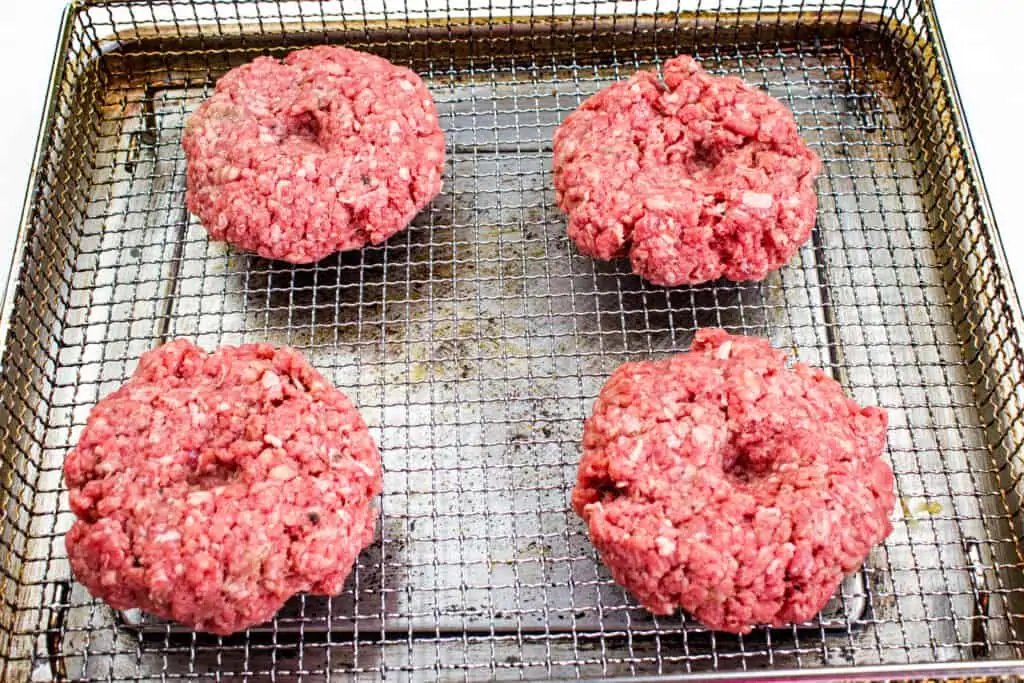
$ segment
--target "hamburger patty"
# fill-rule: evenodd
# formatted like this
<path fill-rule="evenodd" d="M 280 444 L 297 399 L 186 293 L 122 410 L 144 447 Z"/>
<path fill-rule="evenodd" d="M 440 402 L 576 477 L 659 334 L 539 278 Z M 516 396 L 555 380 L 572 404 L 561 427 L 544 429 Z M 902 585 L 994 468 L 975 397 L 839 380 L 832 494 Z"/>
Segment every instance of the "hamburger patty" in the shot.
<path fill-rule="evenodd" d="M 183 338 L 144 353 L 132 378 L 94 406 L 77 446 L 67 455 L 64 470 L 71 508 L 77 518 L 66 538 L 66 549 L 76 579 L 94 595 L 118 609 L 138 608 L 199 630 L 225 635 L 270 619 L 289 597 L 301 591 L 334 596 L 340 591 L 358 553 L 373 540 L 376 514 L 370 502 L 382 489 L 380 453 L 355 407 L 294 350 L 261 344 L 221 348 L 208 354 Z"/>
<path fill-rule="evenodd" d="M 266 56 L 230 71 L 218 80 L 214 94 L 200 105 L 189 121 L 182 141 L 188 162 L 186 204 L 213 237 L 267 258 L 297 263 L 314 262 L 336 252 L 380 243 L 403 228 L 440 192 L 445 143 L 431 95 L 418 75 L 376 56 L 344 48 L 323 46 L 292 52 L 282 62 Z"/>
<path fill-rule="evenodd" d="M 615 579 L 653 613 L 666 615 L 681 607 L 713 630 L 746 633 L 757 625 L 781 626 L 809 620 L 822 609 L 847 573 L 853 572 L 892 529 L 888 516 L 895 503 L 893 471 L 880 455 L 884 447 L 887 416 L 880 408 L 858 406 L 822 371 L 799 363 L 787 368 L 785 353 L 772 349 L 767 340 L 730 335 L 719 329 L 699 330 L 691 350 L 663 360 L 623 364 L 602 389 L 584 429 L 584 450 L 572 499 L 574 509 L 587 523 L 591 538 Z"/>
<path fill-rule="evenodd" d="M 593 95 L 565 119 L 554 135 L 554 170 L 557 205 L 568 215 L 568 233 L 582 253 L 605 260 L 628 256 L 636 273 L 653 283 L 670 286 L 701 283 L 723 277 L 737 281 L 761 279 L 786 263 L 809 237 L 815 222 L 817 204 L 813 181 L 821 166 L 818 156 L 800 139 L 792 113 L 777 100 L 733 77 L 712 77 L 691 57 L 680 56 L 665 62 L 663 82 L 653 71 L 642 71 Z"/>

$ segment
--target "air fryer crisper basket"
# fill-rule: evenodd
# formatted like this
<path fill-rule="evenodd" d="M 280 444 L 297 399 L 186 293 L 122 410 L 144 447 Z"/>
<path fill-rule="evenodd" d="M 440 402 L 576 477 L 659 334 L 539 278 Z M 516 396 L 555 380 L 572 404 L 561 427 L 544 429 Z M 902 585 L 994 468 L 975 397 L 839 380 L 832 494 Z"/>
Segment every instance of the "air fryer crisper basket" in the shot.
<path fill-rule="evenodd" d="M 1019 309 L 970 148 L 932 7 L 916 0 L 736 2 L 538 0 L 359 2 L 93 1 L 74 3 L 67 13 L 4 313 L 0 430 L 0 678 L 5 680 L 368 679 L 590 678 L 639 675 L 806 678 L 997 673 L 1024 666 L 1024 565 L 1020 500 L 1024 423 Z M 813 623 L 738 637 L 710 632 L 682 614 L 654 619 L 611 581 L 569 505 L 584 419 L 603 381 L 619 363 L 686 350 L 696 328 L 712 325 L 761 336 L 832 373 L 858 401 L 890 411 L 887 457 L 897 473 L 899 500 L 893 532 Z M 61 465 L 96 400 L 128 378 L 142 352 L 176 335 L 205 345 L 259 341 L 294 345 L 358 403 L 382 449 L 385 471 L 378 539 L 361 557 L 344 593 L 332 599 L 300 595 L 270 624 L 218 640 L 135 613 L 117 614 L 72 581 L 62 539 L 71 521 L 62 487 Z M 815 236 L 789 265 L 760 283 L 717 283 L 668 289 L 647 285 L 621 264 L 598 263 L 574 251 L 553 201 L 550 136 L 558 122 L 591 92 L 680 52 L 695 53 L 713 72 L 737 74 L 787 102 L 823 162 Z M 185 164 L 179 141 L 187 117 L 227 69 L 256 57 L 325 42 L 380 53 L 421 73 L 436 99 L 448 142 L 445 190 L 413 223 L 385 244 L 302 267 L 263 260 L 212 242 L 184 206 Z"/>

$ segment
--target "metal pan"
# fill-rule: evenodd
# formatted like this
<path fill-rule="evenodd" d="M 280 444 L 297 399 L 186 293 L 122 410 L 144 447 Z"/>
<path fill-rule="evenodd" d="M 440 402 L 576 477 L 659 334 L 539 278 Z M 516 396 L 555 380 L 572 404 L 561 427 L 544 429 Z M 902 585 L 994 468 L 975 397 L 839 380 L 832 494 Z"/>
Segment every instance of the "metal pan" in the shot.
<path fill-rule="evenodd" d="M 4 317 L 3 385 L 0 389 L 0 539 L 7 552 L 0 566 L 0 670 L 5 680 L 348 679 L 584 678 L 628 675 L 856 678 L 1006 671 L 1021 666 L 1022 556 L 1018 449 L 1023 435 L 1019 309 L 974 161 L 931 5 L 914 1 L 632 3 L 530 2 L 437 10 L 405 4 L 350 13 L 334 2 L 97 1 L 69 9 Z M 741 637 L 710 633 L 684 615 L 654 619 L 613 584 L 568 505 L 584 419 L 602 382 L 621 362 L 685 351 L 696 328 L 711 325 L 761 336 L 832 373 L 858 401 L 887 407 L 891 421 L 887 456 L 897 473 L 901 509 L 893 511 L 895 530 L 813 623 Z M 178 335 L 207 346 L 256 340 L 296 346 L 359 404 L 382 448 L 386 473 L 378 542 L 363 554 L 344 594 L 332 599 L 299 596 L 271 623 L 227 640 L 197 635 L 137 613 L 116 614 L 72 582 L 61 538 L 72 520 L 62 496 L 61 465 L 95 401 L 127 378 L 142 351 Z M 678 52 L 695 53 L 712 72 L 737 74 L 785 101 L 824 162 L 815 237 L 790 264 L 761 283 L 727 283 L 665 289 L 647 285 L 621 264 L 598 264 L 571 248 L 551 190 L 550 141 L 554 126 L 589 94 L 639 68 L 653 68 Z M 303 267 L 269 262 L 213 244 L 183 206 L 185 164 L 179 142 L 185 119 L 226 69 L 256 56 L 326 42 L 370 50 L 419 70 L 435 96 L 449 143 L 445 190 L 410 228 L 384 244 Z"/>

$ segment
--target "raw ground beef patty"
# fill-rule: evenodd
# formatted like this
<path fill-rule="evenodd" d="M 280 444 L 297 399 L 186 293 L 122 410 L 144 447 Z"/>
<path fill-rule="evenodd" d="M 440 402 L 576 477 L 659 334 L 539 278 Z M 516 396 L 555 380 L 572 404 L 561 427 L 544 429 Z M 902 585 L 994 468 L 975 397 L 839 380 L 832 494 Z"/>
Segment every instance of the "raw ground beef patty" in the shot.
<path fill-rule="evenodd" d="M 445 143 L 431 95 L 418 75 L 376 56 L 344 48 L 323 46 L 290 53 L 282 62 L 266 56 L 232 70 L 218 80 L 214 94 L 199 106 L 188 122 L 183 140 L 187 161 L 187 205 L 213 237 L 269 258 L 299 263 L 315 262 L 334 252 L 360 248 L 369 243 L 378 244 L 405 227 L 420 210 L 440 192 Z"/>
<path fill-rule="evenodd" d="M 130 381 L 95 405 L 76 448 L 67 457 L 64 470 L 71 508 L 77 518 L 66 538 L 66 550 L 76 578 L 93 594 L 120 610 L 135 607 L 203 631 L 226 635 L 269 619 L 297 591 L 333 595 L 340 592 L 358 553 L 373 540 L 376 516 L 370 500 L 380 492 L 382 475 L 379 452 L 355 406 L 293 350 L 261 344 L 221 348 L 209 354 L 185 340 L 177 340 L 145 353 Z"/>
<path fill-rule="evenodd" d="M 884 447 L 887 416 L 880 408 L 862 408 L 844 395 L 839 384 L 821 371 L 799 363 L 787 369 L 784 354 L 771 348 L 767 340 L 729 335 L 718 329 L 699 330 L 691 351 L 660 361 L 628 363 L 616 370 L 602 390 L 584 430 L 583 455 L 572 500 L 576 512 L 587 522 L 591 538 L 616 580 L 656 614 L 668 614 L 680 606 L 711 629 L 743 633 L 758 625 L 779 626 L 807 621 L 822 609 L 845 575 L 858 567 L 871 549 L 892 531 L 888 516 L 895 503 L 893 471 L 879 455 Z"/>
<path fill-rule="evenodd" d="M 672 286 L 726 278 L 739 281 L 760 279 L 785 264 L 809 237 L 815 221 L 816 199 L 813 183 L 821 162 L 800 138 L 792 113 L 778 101 L 734 77 L 709 76 L 691 57 L 679 56 L 664 63 L 662 82 L 654 72 L 642 71 L 591 96 L 561 124 L 554 134 L 554 170 L 557 204 L 569 216 L 568 232 L 582 253 L 605 260 L 629 255 L 635 273 L 656 284 Z"/>

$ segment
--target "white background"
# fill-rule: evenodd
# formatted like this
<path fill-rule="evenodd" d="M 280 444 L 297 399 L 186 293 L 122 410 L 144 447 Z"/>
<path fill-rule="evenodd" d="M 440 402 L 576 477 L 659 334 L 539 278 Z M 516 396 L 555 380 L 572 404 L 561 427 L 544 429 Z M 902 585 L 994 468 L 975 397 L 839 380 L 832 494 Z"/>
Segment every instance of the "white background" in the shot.
<path fill-rule="evenodd" d="M 1018 226 L 1020 207 L 1024 194 L 1019 170 L 1024 151 L 1021 123 L 1024 105 L 1024 62 L 1021 58 L 1021 40 L 1024 35 L 1024 3 L 1017 0 L 935 0 L 996 217 L 1016 282 L 1024 284 L 1024 236 Z M 0 108 L 0 148 L 3 152 L 0 167 L 0 293 L 7 276 L 20 216 L 64 0 L 9 0 L 0 8 L 0 45 L 4 45 L 6 56 Z"/>

